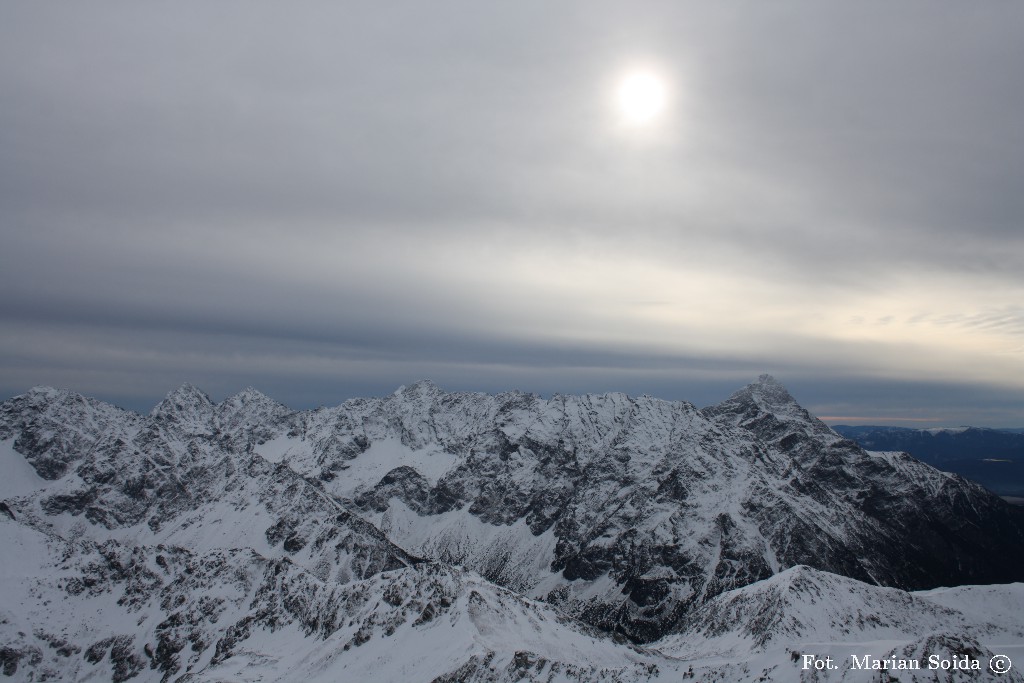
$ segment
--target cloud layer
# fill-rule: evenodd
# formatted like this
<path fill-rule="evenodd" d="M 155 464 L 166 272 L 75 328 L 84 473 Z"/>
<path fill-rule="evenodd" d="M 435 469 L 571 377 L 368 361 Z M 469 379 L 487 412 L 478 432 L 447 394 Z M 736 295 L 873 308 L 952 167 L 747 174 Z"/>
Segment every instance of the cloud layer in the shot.
<path fill-rule="evenodd" d="M 223 395 L 250 383 L 294 405 L 324 404 L 429 376 L 448 388 L 551 391 L 619 390 L 711 401 L 769 369 L 822 411 L 1024 425 L 1024 229 L 1024 142 L 1020 6 L 922 2 L 833 6 L 799 2 L 736 9 L 704 3 L 521 3 L 502 8 L 471 3 L 313 3 L 291 11 L 270 3 L 45 5 L 17 1 L 0 7 L 0 316 L 0 390 L 9 396 L 37 383 L 58 384 L 143 407 L 185 379 Z M 635 64 L 653 64 L 671 80 L 670 116 L 649 131 L 622 130 L 608 105 L 615 78 Z"/>

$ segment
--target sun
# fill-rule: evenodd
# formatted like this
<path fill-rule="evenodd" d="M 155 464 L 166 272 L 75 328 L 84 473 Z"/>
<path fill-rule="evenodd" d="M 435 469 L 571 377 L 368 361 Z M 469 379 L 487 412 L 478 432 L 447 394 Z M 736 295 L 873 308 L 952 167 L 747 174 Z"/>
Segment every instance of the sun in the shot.
<path fill-rule="evenodd" d="M 638 70 L 626 74 L 619 82 L 615 92 L 615 103 L 619 114 L 625 123 L 635 126 L 644 126 L 654 123 L 664 112 L 668 102 L 668 90 L 665 80 L 655 72 L 647 70 Z"/>

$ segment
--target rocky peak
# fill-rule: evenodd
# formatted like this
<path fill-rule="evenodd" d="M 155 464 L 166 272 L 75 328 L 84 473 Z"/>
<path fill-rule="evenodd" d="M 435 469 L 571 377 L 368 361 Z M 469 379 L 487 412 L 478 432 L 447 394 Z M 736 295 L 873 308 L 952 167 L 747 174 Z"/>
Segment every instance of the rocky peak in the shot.
<path fill-rule="evenodd" d="M 249 439 L 243 432 L 249 431 L 256 441 L 269 439 L 277 431 L 279 426 L 286 417 L 294 413 L 291 409 L 251 387 L 247 388 L 221 402 L 215 409 L 217 426 L 223 431 L 233 435 L 243 443 Z"/>
<path fill-rule="evenodd" d="M 149 416 L 166 427 L 173 425 L 177 431 L 187 434 L 208 434 L 213 432 L 215 404 L 205 392 L 195 386 L 185 382 L 157 404 Z"/>
<path fill-rule="evenodd" d="M 52 422 L 62 425 L 72 425 L 79 430 L 84 426 L 90 429 L 101 429 L 108 421 L 122 417 L 129 419 L 138 415 L 66 389 L 57 389 L 46 386 L 36 386 L 24 394 L 12 398 L 0 404 L 0 425 L 18 423 Z"/>
<path fill-rule="evenodd" d="M 403 385 L 396 390 L 393 395 L 396 398 L 400 398 L 416 400 L 431 399 L 445 393 L 439 386 L 429 379 L 423 379 L 417 381 L 410 385 Z"/>
<path fill-rule="evenodd" d="M 73 463 L 80 460 L 105 438 L 117 438 L 123 430 L 137 423 L 141 418 L 136 414 L 68 390 L 45 387 L 35 387 L 28 392 L 0 404 L 0 439 L 14 438 L 13 449 L 23 455 L 41 477 L 48 480 L 59 479 L 65 475 Z"/>
<path fill-rule="evenodd" d="M 795 402 L 792 396 L 784 386 L 772 375 L 766 373 L 759 376 L 758 380 L 747 386 L 758 395 L 777 403 L 782 402 L 786 403 Z"/>
<path fill-rule="evenodd" d="M 737 391 L 719 406 L 742 407 L 755 406 L 762 411 L 776 410 L 780 408 L 799 408 L 799 404 L 782 383 L 769 374 L 762 374 L 758 380 Z"/>
<path fill-rule="evenodd" d="M 24 396 L 44 400 L 51 400 L 72 393 L 65 389 L 59 389 L 44 385 L 38 385 L 31 388 Z"/>
<path fill-rule="evenodd" d="M 798 436 L 801 440 L 812 437 L 824 446 L 840 439 L 828 426 L 821 422 L 800 405 L 783 384 L 768 374 L 762 374 L 757 381 L 741 389 L 720 404 L 704 408 L 701 412 L 707 417 L 717 422 L 737 426 L 754 433 L 759 438 L 772 441 Z"/>
<path fill-rule="evenodd" d="M 256 417 L 277 416 L 293 412 L 282 404 L 272 399 L 253 387 L 248 387 L 234 395 L 227 398 L 216 406 L 217 411 L 222 417 L 226 415 L 236 416 L 244 414 Z"/>
<path fill-rule="evenodd" d="M 76 392 L 66 389 L 59 389 L 47 386 L 35 386 L 21 396 L 14 399 L 22 401 L 24 406 L 31 407 L 41 410 L 56 409 L 60 406 L 81 406 L 98 403 L 93 399 L 87 398 Z"/>
<path fill-rule="evenodd" d="M 215 405 L 208 395 L 190 383 L 184 383 L 165 397 L 151 412 L 151 417 L 184 424 L 192 423 L 196 425 L 208 423 L 212 417 Z"/>

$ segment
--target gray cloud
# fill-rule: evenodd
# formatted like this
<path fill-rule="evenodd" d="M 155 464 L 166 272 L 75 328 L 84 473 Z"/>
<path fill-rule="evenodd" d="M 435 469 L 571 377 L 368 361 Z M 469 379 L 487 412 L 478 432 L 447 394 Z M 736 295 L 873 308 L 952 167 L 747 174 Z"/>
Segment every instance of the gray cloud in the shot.
<path fill-rule="evenodd" d="M 1017 189 L 1024 175 L 1023 92 L 1017 85 L 1024 49 L 1016 34 L 1024 7 L 941 2 L 828 6 L 803 1 L 737 9 L 708 3 L 522 3 L 500 8 L 453 0 L 439 4 L 315 3 L 287 10 L 270 3 L 49 5 L 9 1 L 0 10 L 0 311 L 12 330 L 3 337 L 3 392 L 44 381 L 143 403 L 187 378 L 215 392 L 263 376 L 301 404 L 335 398 L 332 383 L 359 376 L 350 390 L 378 392 L 428 374 L 457 388 L 560 390 L 620 389 L 669 393 L 681 382 L 710 399 L 768 368 L 801 384 L 828 377 L 837 396 L 869 377 L 876 385 L 975 387 L 1022 394 L 1019 297 L 1024 295 L 1024 199 Z M 673 84 L 672 114 L 654 140 L 630 139 L 611 125 L 607 98 L 613 75 L 636 60 L 657 63 Z"/>

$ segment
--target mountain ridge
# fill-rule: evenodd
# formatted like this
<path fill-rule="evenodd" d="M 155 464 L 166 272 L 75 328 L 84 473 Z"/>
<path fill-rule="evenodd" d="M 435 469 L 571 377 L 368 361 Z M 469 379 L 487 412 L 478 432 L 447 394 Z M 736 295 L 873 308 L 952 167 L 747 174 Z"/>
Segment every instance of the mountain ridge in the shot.
<path fill-rule="evenodd" d="M 857 426 L 835 425 L 832 429 L 855 441 L 866 449 L 877 451 L 901 451 L 941 470 L 955 473 L 978 483 L 1003 496 L 1024 496 L 1024 435 L 1014 430 L 967 427 L 947 429 L 918 429 L 902 427 Z"/>
<path fill-rule="evenodd" d="M 952 583 L 1014 580 L 1013 554 L 994 557 L 997 544 L 975 530 L 988 528 L 1021 539 L 1020 522 L 980 489 L 909 460 L 869 455 L 809 414 L 775 378 L 765 374 L 717 405 L 699 409 L 694 404 L 614 393 L 541 397 L 516 391 L 494 395 L 446 392 L 430 381 L 420 381 L 380 398 L 352 399 L 335 407 L 295 412 L 257 392 L 243 391 L 216 404 L 190 383 L 171 392 L 146 418 L 64 392 L 36 391 L 26 403 L 44 424 L 25 424 L 15 444 L 52 475 L 50 462 L 70 469 L 75 457 L 105 449 L 105 460 L 77 466 L 90 482 L 112 477 L 121 487 L 109 493 L 124 504 L 104 511 L 89 502 L 90 488 L 44 498 L 44 510 L 90 514 L 117 528 L 155 506 L 167 517 L 164 500 L 202 482 L 209 472 L 294 472 L 294 486 L 337 501 L 338 509 L 369 521 L 409 554 L 461 564 L 602 627 L 641 642 L 661 636 L 697 604 L 724 591 L 767 578 L 792 565 L 807 564 L 861 580 L 917 590 Z M 334 514 L 324 510 L 314 515 L 281 514 L 265 536 L 302 556 Z M 38 434 L 53 431 L 51 409 L 71 411 L 66 420 L 92 425 L 76 439 L 41 441 Z M 151 461 L 130 481 L 105 463 L 133 450 Z M 169 481 L 161 471 L 181 465 L 189 475 Z M 9 419 L 0 422 L 0 438 L 15 432 Z M 932 499 L 931 509 L 919 511 L 913 498 Z M 280 479 L 268 490 L 293 490 Z M 5 414 L 25 398 L 4 402 Z M 149 514 L 151 529 L 167 524 Z"/>

